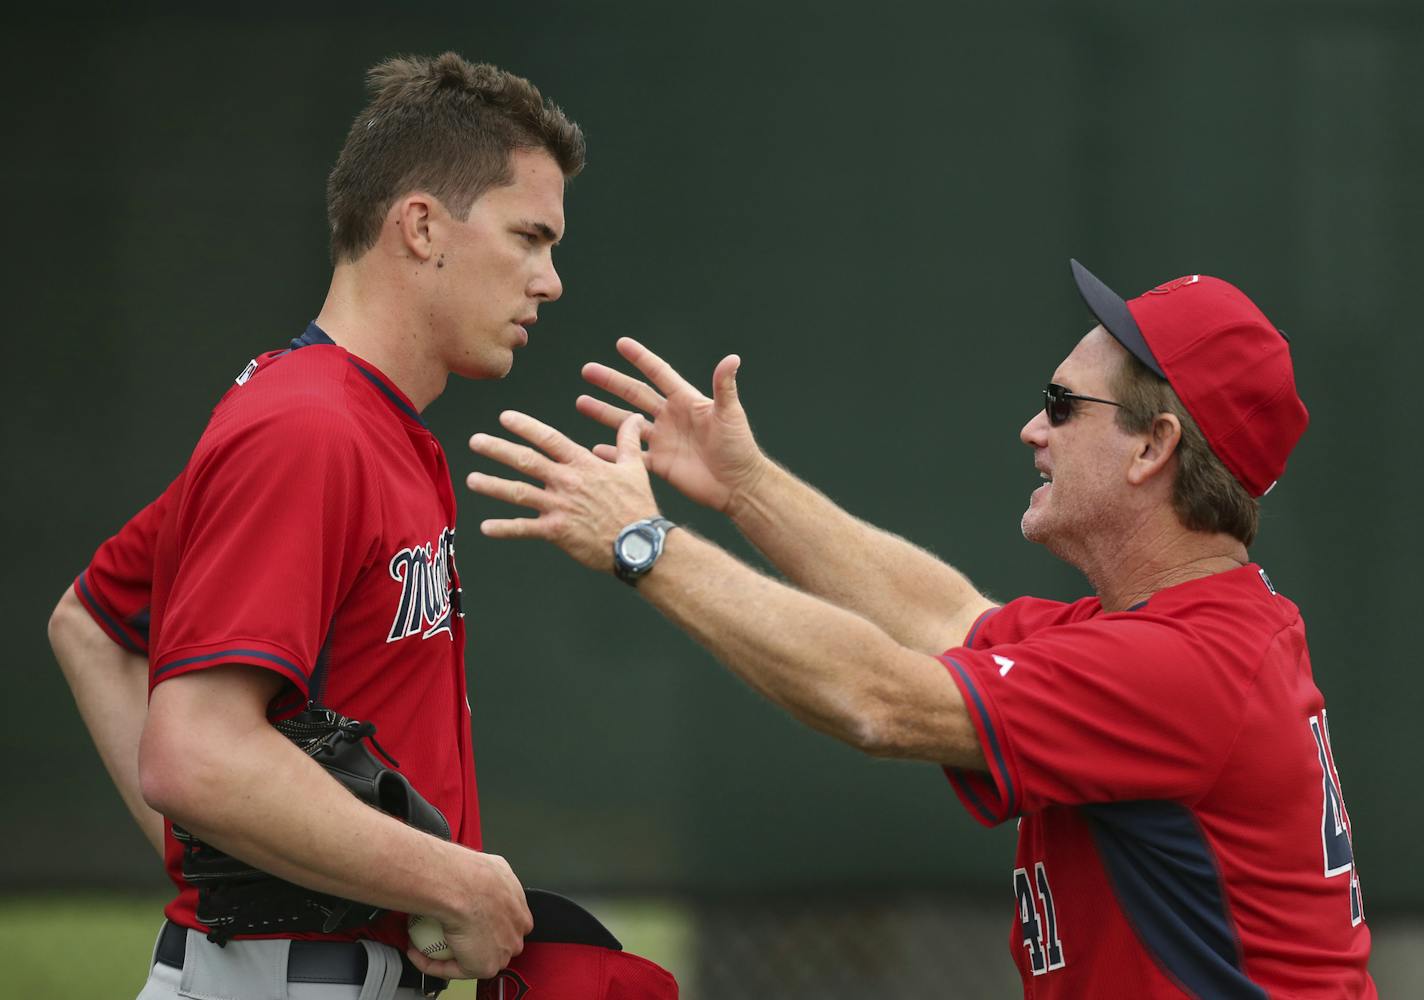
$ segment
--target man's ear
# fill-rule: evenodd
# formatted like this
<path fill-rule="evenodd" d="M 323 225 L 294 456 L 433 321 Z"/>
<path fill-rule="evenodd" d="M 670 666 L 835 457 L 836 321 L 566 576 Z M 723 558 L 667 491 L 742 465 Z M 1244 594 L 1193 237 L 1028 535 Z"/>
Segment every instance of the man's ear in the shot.
<path fill-rule="evenodd" d="M 1174 414 L 1164 412 L 1157 415 L 1147 433 L 1141 437 L 1139 447 L 1128 469 L 1128 481 L 1133 485 L 1141 485 L 1166 468 L 1175 454 L 1181 439 L 1181 423 Z"/>
<path fill-rule="evenodd" d="M 426 192 L 412 192 L 399 199 L 388 214 L 387 225 L 396 229 L 402 249 L 417 260 L 423 262 L 433 257 L 434 249 L 431 228 L 435 216 L 440 210 L 438 201 Z"/>

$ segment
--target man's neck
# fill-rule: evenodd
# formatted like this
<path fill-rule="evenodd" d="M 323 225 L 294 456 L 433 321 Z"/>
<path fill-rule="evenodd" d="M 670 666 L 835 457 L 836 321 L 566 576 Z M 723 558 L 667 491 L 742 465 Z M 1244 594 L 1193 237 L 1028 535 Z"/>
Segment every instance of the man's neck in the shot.
<path fill-rule="evenodd" d="M 415 296 L 364 275 L 360 264 L 343 264 L 336 267 L 327 297 L 315 323 L 338 345 L 377 368 L 409 398 L 417 411 L 422 411 L 442 393 L 448 379 L 449 371 L 430 348 L 430 339 L 424 319 L 415 315 L 403 304 L 417 300 Z"/>
<path fill-rule="evenodd" d="M 1104 611 L 1125 610 L 1146 600 L 1158 591 L 1192 580 L 1242 567 L 1250 561 L 1247 550 L 1241 542 L 1227 534 L 1195 532 L 1185 528 L 1170 514 L 1170 521 L 1160 520 L 1143 522 L 1125 537 L 1119 537 L 1079 565 L 1097 592 Z"/>

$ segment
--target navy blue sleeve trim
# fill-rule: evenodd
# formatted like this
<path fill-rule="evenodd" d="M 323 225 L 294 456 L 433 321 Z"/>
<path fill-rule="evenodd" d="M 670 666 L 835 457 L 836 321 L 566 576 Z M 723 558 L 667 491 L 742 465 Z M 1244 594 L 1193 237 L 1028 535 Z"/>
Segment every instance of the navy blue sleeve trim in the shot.
<path fill-rule="evenodd" d="M 382 381 L 353 360 L 348 357 L 348 362 L 354 366 L 363 376 L 382 392 L 395 407 L 419 423 L 423 427 L 427 426 L 419 413 L 396 395 Z"/>
<path fill-rule="evenodd" d="M 306 690 L 308 683 L 306 675 L 294 664 L 283 658 L 264 651 L 245 649 L 230 649 L 214 653 L 170 662 L 154 673 L 155 681 L 177 669 L 194 664 L 238 657 L 259 659 L 270 662 L 277 666 L 281 672 L 288 674 L 291 680 L 301 688 Z"/>
<path fill-rule="evenodd" d="M 946 774 L 953 785 L 969 802 L 974 811 L 989 825 L 997 825 L 1004 820 L 995 814 L 979 797 L 973 790 L 972 782 L 965 777 L 965 773 L 962 769 L 945 767 Z"/>
<path fill-rule="evenodd" d="M 991 762 L 996 769 L 1007 795 L 1005 805 L 1005 816 L 1018 814 L 1018 798 L 989 713 L 981 695 L 967 671 L 952 658 L 945 658 L 949 665 L 954 669 L 962 684 L 970 693 L 988 738 L 992 755 Z"/>
<path fill-rule="evenodd" d="M 966 638 L 963 644 L 965 648 L 972 648 L 974 639 L 983 623 L 1000 609 L 1001 605 L 986 610 L 977 618 Z"/>
<path fill-rule="evenodd" d="M 87 569 L 77 579 L 86 604 L 96 612 L 107 626 L 110 633 L 116 637 L 124 648 L 135 654 L 144 655 L 145 651 L 134 643 L 128 636 L 123 627 L 110 615 L 101 602 L 96 599 L 87 583 Z"/>

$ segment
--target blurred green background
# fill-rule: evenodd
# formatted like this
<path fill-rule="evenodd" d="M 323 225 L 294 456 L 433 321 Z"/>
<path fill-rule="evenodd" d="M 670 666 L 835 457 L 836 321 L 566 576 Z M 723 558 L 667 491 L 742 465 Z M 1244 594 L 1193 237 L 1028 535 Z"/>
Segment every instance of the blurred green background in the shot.
<path fill-rule="evenodd" d="M 1416 383 L 1423 358 L 1414 308 L 1424 214 L 1424 10 L 1403 0 L 1268 0 L 1154 5 L 1099 0 L 1032 4 L 485 4 L 439 9 L 351 3 L 323 11 L 85 18 L 44 11 L 5 16 L 6 305 L 5 528 L 12 553 L 0 582 L 14 640 L 0 746 L 9 765 L 0 887 L 21 916 L 54 891 L 161 894 L 164 882 L 91 749 L 43 637 L 49 609 L 98 544 L 178 472 L 215 401 L 250 357 L 301 333 L 327 288 L 324 177 L 364 96 L 363 70 L 390 53 L 452 50 L 526 74 L 587 130 L 590 166 L 568 191 L 563 300 L 546 310 L 508 380 L 452 384 L 427 414 L 459 478 L 474 465 L 462 442 L 514 405 L 593 442 L 605 435 L 572 411 L 582 361 L 611 360 L 616 336 L 636 335 L 702 383 L 725 352 L 742 353 L 741 393 L 765 448 L 855 512 L 938 551 L 995 596 L 1080 597 L 1085 581 L 1019 536 L 1018 518 L 1037 477 L 1017 434 L 1047 376 L 1091 323 L 1068 277 L 1074 255 L 1125 295 L 1198 270 L 1238 282 L 1288 333 L 1312 425 L 1265 510 L 1256 557 L 1307 616 L 1317 682 L 1325 693 L 1372 927 L 1415 927 L 1424 905 L 1424 868 L 1412 760 L 1423 690 L 1412 628 L 1420 597 Z M 584 895 L 681 900 L 686 913 L 711 900 L 879 897 L 912 891 L 993 908 L 992 963 L 1005 968 L 1012 827 L 986 833 L 963 813 L 936 768 L 871 761 L 794 723 L 756 698 L 616 581 L 591 575 L 548 546 L 482 540 L 476 523 L 496 506 L 462 490 L 461 563 L 468 607 L 475 737 L 487 841 L 530 883 Z M 664 492 L 668 514 L 749 555 L 718 520 Z"/>

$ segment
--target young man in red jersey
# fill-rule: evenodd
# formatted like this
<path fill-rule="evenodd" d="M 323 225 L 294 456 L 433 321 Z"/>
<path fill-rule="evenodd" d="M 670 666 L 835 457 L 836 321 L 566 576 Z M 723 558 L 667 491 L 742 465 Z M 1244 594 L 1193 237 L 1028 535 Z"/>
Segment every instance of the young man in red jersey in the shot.
<path fill-rule="evenodd" d="M 542 479 L 542 489 L 475 472 L 467 482 L 477 493 L 534 508 L 538 517 L 484 521 L 487 536 L 547 538 L 589 567 L 615 572 L 752 686 L 805 722 L 874 755 L 941 763 L 969 813 L 987 826 L 1019 819 L 1011 947 L 1029 997 L 1375 997 L 1366 968 L 1370 944 L 1323 700 L 1313 683 L 1301 616 L 1247 554 L 1257 529 L 1258 499 L 1274 485 L 1306 423 L 1285 338 L 1235 286 L 1192 274 L 1125 302 L 1075 261 L 1074 280 L 1099 322 L 1056 369 L 1040 410 L 1019 432 L 1043 480 L 1022 518 L 1022 533 L 1085 572 L 1097 595 L 1069 604 L 1026 597 L 996 607 L 960 573 L 909 543 L 853 518 L 758 450 L 737 395 L 735 354 L 716 366 L 710 400 L 640 344 L 624 338 L 617 346 L 647 382 L 591 363 L 584 376 L 641 413 L 582 396 L 579 411 L 618 430 L 617 444 L 586 451 L 533 418 L 508 411 L 501 423 L 540 450 L 477 433 L 472 450 Z M 794 586 L 775 582 L 658 515 L 647 469 L 699 502 L 727 514 Z"/>
<path fill-rule="evenodd" d="M 164 858 L 176 888 L 143 997 L 273 995 L 336 997 L 434 995 L 448 977 L 490 977 L 518 953 L 532 924 L 523 889 L 506 862 L 481 848 L 454 544 L 455 499 L 443 450 L 420 417 L 453 374 L 476 379 L 504 377 L 543 305 L 562 294 L 551 252 L 564 233 L 563 188 L 584 163 L 583 133 L 526 80 L 448 52 L 438 57 L 389 59 L 370 71 L 373 98 L 351 127 L 327 186 L 334 277 L 320 314 L 289 347 L 254 359 L 224 396 L 180 477 L 101 548 L 50 619 L 51 641 L 102 757 L 131 811 Z M 376 726 L 380 747 L 419 794 L 440 812 L 446 840 L 366 806 L 272 725 L 309 704 Z M 211 861 L 214 850 L 337 904 L 269 905 L 268 882 L 245 888 L 200 881 L 196 862 Z M 455 958 L 436 962 L 409 948 L 403 912 L 437 917 Z M 348 900 L 387 912 L 350 927 Z"/>

